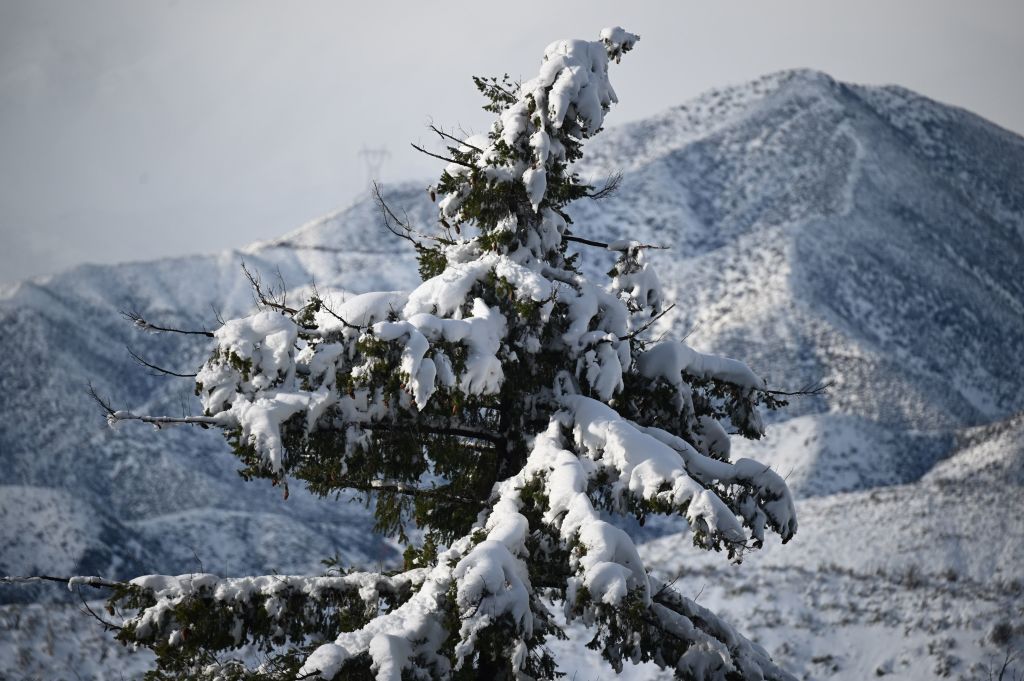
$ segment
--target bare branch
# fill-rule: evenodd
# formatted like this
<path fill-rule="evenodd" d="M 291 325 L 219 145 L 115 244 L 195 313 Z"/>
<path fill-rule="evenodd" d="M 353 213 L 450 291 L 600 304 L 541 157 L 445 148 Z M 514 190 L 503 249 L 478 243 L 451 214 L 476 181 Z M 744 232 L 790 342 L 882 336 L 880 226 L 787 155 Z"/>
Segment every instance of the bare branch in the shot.
<path fill-rule="evenodd" d="M 463 166 L 471 169 L 476 168 L 472 164 L 452 159 L 430 152 L 423 148 L 415 144 L 410 144 L 413 148 L 422 153 L 443 161 Z"/>
<path fill-rule="evenodd" d="M 349 322 L 332 310 L 329 306 L 323 299 L 319 299 L 321 306 L 326 312 L 339 321 L 347 328 L 359 331 L 364 331 L 369 327 L 356 325 Z"/>
<path fill-rule="evenodd" d="M 91 398 L 98 403 L 107 415 L 108 418 L 115 413 L 115 411 L 106 399 L 101 398 L 90 381 L 88 384 L 88 393 Z"/>
<path fill-rule="evenodd" d="M 407 240 L 417 246 L 420 246 L 419 242 L 410 235 L 414 232 L 408 224 L 402 222 L 394 213 L 383 198 L 382 192 L 380 186 L 374 181 L 372 187 L 373 196 L 376 203 L 381 212 L 386 229 L 394 235 L 400 238 Z"/>
<path fill-rule="evenodd" d="M 124 628 L 107 620 L 96 613 L 89 605 L 79 589 L 78 594 L 82 604 L 83 611 L 91 616 L 99 622 L 100 622 L 106 631 L 119 631 Z"/>
<path fill-rule="evenodd" d="M 657 314 L 649 319 L 644 325 L 632 332 L 619 338 L 620 341 L 625 341 L 633 339 L 648 329 L 659 319 L 669 312 L 676 306 L 674 302 Z"/>
<path fill-rule="evenodd" d="M 128 586 L 127 583 L 108 580 L 95 576 L 60 577 L 47 575 L 39 575 L 35 576 L 0 576 L 0 584 L 24 584 L 48 581 L 66 585 L 69 590 L 85 585 L 95 588 L 115 589 Z M 83 612 L 87 613 L 103 625 L 106 630 L 121 630 L 122 627 L 101 617 L 91 608 L 78 588 L 77 591 L 82 603 Z"/>
<path fill-rule="evenodd" d="M 596 201 L 602 200 L 611 196 L 620 188 L 623 178 L 623 172 L 617 171 L 607 177 L 604 184 L 601 189 L 587 194 L 585 196 Z"/>
<path fill-rule="evenodd" d="M 567 234 L 563 237 L 565 241 L 573 242 L 596 247 L 608 250 L 609 244 L 572 235 Z"/>
<path fill-rule="evenodd" d="M 198 375 L 195 373 L 180 373 L 168 370 L 150 363 L 133 351 L 130 346 L 125 346 L 128 353 L 136 362 L 158 373 L 158 375 L 166 375 L 176 377 L 189 378 L 193 378 Z"/>
<path fill-rule="evenodd" d="M 222 326 L 227 323 L 224 318 L 220 309 L 211 303 L 210 307 L 214 315 L 214 317 L 220 326 Z"/>
<path fill-rule="evenodd" d="M 122 316 L 134 324 L 138 328 L 149 331 L 169 332 L 187 335 L 200 335 L 208 337 L 214 337 L 214 333 L 207 331 L 189 330 L 185 330 L 157 325 L 149 322 L 143 318 L 141 314 L 134 310 L 120 311 Z"/>
<path fill-rule="evenodd" d="M 483 150 L 476 146 L 449 134 L 438 128 L 438 127 L 431 123 L 428 127 L 441 137 L 453 141 L 462 146 L 465 146 L 482 153 Z"/>
<path fill-rule="evenodd" d="M 833 384 L 832 380 L 824 383 L 814 383 L 808 384 L 797 390 L 793 391 L 771 390 L 763 390 L 766 394 L 785 396 L 816 396 L 825 394 Z"/>
<path fill-rule="evenodd" d="M 563 237 L 565 241 L 573 242 L 600 248 L 611 251 L 618 251 L 625 250 L 617 245 L 584 238 L 569 234 L 565 234 Z M 636 244 L 631 247 L 638 249 L 669 250 L 668 246 L 657 245 L 653 244 Z"/>
<path fill-rule="evenodd" d="M 380 185 L 374 182 L 372 186 L 372 191 L 375 202 L 380 210 L 383 218 L 385 227 L 395 236 L 407 240 L 419 249 L 424 247 L 413 235 L 420 239 L 434 241 L 445 244 L 454 244 L 454 239 L 446 239 L 422 233 L 414 228 L 409 224 L 408 215 L 404 221 L 398 217 L 384 199 Z"/>
<path fill-rule="evenodd" d="M 273 285 L 265 289 L 260 276 L 249 269 L 243 261 L 241 265 L 243 271 L 253 290 L 254 299 L 257 305 L 273 308 L 292 315 L 297 314 L 298 310 L 287 306 L 283 291 L 284 285 L 281 277 L 282 291 L 280 294 L 274 291 Z M 278 269 L 278 275 L 280 279 L 280 273 Z"/>

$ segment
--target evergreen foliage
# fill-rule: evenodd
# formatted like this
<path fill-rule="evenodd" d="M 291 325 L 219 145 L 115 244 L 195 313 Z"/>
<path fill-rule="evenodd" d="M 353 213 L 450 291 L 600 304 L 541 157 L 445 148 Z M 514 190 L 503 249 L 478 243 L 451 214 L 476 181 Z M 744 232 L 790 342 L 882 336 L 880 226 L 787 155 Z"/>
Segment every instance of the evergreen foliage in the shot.
<path fill-rule="evenodd" d="M 789 679 L 763 652 L 714 615 L 647 574 L 631 538 L 611 521 L 624 515 L 675 514 L 687 521 L 696 545 L 738 559 L 771 529 L 785 542 L 797 531 L 792 501 L 781 478 L 761 463 L 730 458 L 729 433 L 757 439 L 764 432 L 758 409 L 783 404 L 739 361 L 697 353 L 680 340 L 648 341 L 648 331 L 665 311 L 656 275 L 645 257 L 646 245 L 626 240 L 602 246 L 617 259 L 606 283 L 593 283 L 582 273 L 567 205 L 595 193 L 572 170 L 586 139 L 599 132 L 615 95 L 607 77 L 608 64 L 631 50 L 638 38 L 615 27 L 595 41 L 559 41 L 548 47 L 538 78 L 518 86 L 506 79 L 474 79 L 496 121 L 487 135 L 449 141 L 447 165 L 432 192 L 439 204 L 438 233 L 422 236 L 382 205 L 387 225 L 417 248 L 423 284 L 412 292 L 370 292 L 333 305 L 317 295 L 297 310 L 265 296 L 263 309 L 246 318 L 231 320 L 214 333 L 215 348 L 195 380 L 205 415 L 168 420 L 112 410 L 108 419 L 193 423 L 223 429 L 248 478 L 264 478 L 279 486 L 298 479 L 324 498 L 355 489 L 373 497 L 378 529 L 407 544 L 403 569 L 385 574 L 338 570 L 321 577 L 285 576 L 223 578 L 212 575 L 144 576 L 114 591 L 109 607 L 133 610 L 117 638 L 157 651 L 154 679 L 551 678 L 559 672 L 544 639 L 563 635 L 550 610 L 555 606 L 594 632 L 589 644 L 619 670 L 626 660 L 651 660 L 685 679 Z"/>

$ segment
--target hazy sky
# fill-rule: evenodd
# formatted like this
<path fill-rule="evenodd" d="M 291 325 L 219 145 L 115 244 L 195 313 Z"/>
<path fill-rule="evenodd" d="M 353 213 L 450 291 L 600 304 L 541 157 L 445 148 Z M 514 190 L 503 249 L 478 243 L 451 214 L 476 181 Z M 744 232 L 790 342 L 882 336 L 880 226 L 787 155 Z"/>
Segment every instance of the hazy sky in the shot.
<path fill-rule="evenodd" d="M 432 143 L 428 121 L 482 132 L 490 123 L 469 78 L 475 74 L 534 75 L 545 45 L 559 37 L 595 38 L 602 26 L 619 24 L 643 37 L 636 50 L 614 68 L 613 81 L 622 102 L 609 119 L 610 125 L 648 116 L 716 86 L 738 83 L 782 68 L 811 67 L 851 82 L 904 85 L 936 99 L 968 108 L 1018 133 L 1024 131 L 1024 5 L 1022 1 L 939 0 L 695 2 L 439 2 L 277 2 L 0 0 L 0 283 L 51 272 L 82 262 L 110 262 L 218 250 L 276 236 L 349 202 L 365 191 L 368 170 L 359 150 L 386 148 L 390 154 L 380 170 L 383 181 L 435 176 L 440 166 L 409 149 L 410 140 Z"/>

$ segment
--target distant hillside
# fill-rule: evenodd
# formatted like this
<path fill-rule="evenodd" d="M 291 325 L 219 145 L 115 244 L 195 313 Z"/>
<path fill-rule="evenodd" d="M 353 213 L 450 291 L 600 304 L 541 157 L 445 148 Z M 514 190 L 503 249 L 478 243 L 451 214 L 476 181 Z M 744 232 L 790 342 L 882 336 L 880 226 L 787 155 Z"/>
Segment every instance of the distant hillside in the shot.
<path fill-rule="evenodd" d="M 881 671 L 903 678 L 930 678 L 946 637 L 963 648 L 947 669 L 964 676 L 990 652 L 985 629 L 1000 611 L 1021 618 L 1022 592 L 1010 575 L 1024 557 L 1024 534 L 1019 517 L 1024 453 L 1019 444 L 1024 392 L 1024 140 L 971 114 L 902 90 L 845 85 L 816 72 L 796 71 L 713 92 L 648 120 L 608 130 L 587 147 L 581 171 L 596 182 L 620 169 L 626 178 L 616 195 L 575 209 L 573 231 L 595 239 L 632 238 L 671 247 L 654 256 L 669 296 L 678 306 L 657 331 L 686 336 L 695 347 L 743 358 L 780 389 L 830 380 L 825 396 L 798 399 L 772 418 L 766 440 L 736 446 L 779 469 L 800 497 L 801 531 L 789 547 L 771 547 L 735 570 L 720 555 L 696 556 L 685 537 L 665 536 L 645 549 L 661 572 L 715 585 L 707 596 L 725 611 L 758 608 L 751 631 L 802 675 L 858 678 Z M 167 414 L 196 409 L 189 380 L 153 376 L 130 360 L 123 346 L 175 371 L 193 372 L 208 352 L 203 338 L 140 333 L 118 315 L 125 308 L 180 327 L 212 328 L 218 316 L 242 315 L 253 306 L 240 261 L 298 291 L 312 284 L 337 293 L 412 287 L 417 280 L 413 253 L 383 229 L 368 199 L 275 240 L 228 253 L 105 267 L 87 266 L 15 286 L 0 297 L 0 460 L 0 573 L 65 572 L 124 577 L 143 572 L 215 571 L 227 574 L 318 569 L 320 559 L 335 553 L 368 565 L 394 560 L 394 547 L 368 533 L 372 521 L 361 503 L 318 502 L 295 488 L 289 500 L 264 483 L 243 484 L 220 436 L 200 430 L 129 427 L 111 433 L 85 391 L 88 382 L 118 405 Z M 434 214 L 424 183 L 387 188 L 388 201 L 428 227 Z M 5 589 L 0 599 L 41 599 L 43 591 Z M 842 660 L 823 650 L 844 637 L 853 642 Z M 842 594 L 876 588 L 863 610 Z M 583 261 L 606 270 L 608 257 L 589 248 Z M 780 604 L 762 608 L 763 589 L 776 589 Z M 879 663 L 859 652 L 883 650 Z M 651 537 L 677 526 L 660 522 Z"/>

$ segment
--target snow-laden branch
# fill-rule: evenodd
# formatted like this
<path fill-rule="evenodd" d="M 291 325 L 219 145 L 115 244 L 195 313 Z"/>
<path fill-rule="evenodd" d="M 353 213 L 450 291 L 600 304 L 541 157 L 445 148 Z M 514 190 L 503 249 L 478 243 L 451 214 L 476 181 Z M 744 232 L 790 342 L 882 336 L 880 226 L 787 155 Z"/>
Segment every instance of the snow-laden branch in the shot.
<path fill-rule="evenodd" d="M 184 643 L 190 631 L 204 624 L 192 620 L 200 611 L 203 618 L 220 622 L 229 635 L 220 639 L 224 648 L 267 639 L 284 639 L 301 644 L 321 633 L 315 627 L 325 619 L 341 624 L 347 619 L 364 621 L 382 608 L 395 607 L 406 601 L 423 582 L 425 570 L 417 569 L 393 575 L 368 572 L 354 572 L 337 576 L 306 576 L 272 575 L 254 577 L 224 578 L 211 574 L 147 575 L 119 585 L 110 603 L 138 612 L 125 620 L 120 637 L 126 642 L 177 647 Z"/>
<path fill-rule="evenodd" d="M 111 589 L 125 586 L 124 582 L 108 580 L 97 576 L 74 576 L 68 577 L 44 575 L 34 576 L 0 576 L 0 583 L 7 584 L 26 584 L 40 582 L 53 582 L 67 585 L 68 589 L 72 590 L 78 586 L 89 586 L 95 588 Z"/>
<path fill-rule="evenodd" d="M 300 671 L 325 679 L 343 678 L 348 665 L 368 654 L 379 679 L 400 679 L 406 673 L 443 677 L 460 666 L 473 651 L 476 638 L 489 627 L 500 626 L 506 632 L 514 674 L 522 671 L 537 634 L 548 625 L 549 613 L 536 596 L 527 566 L 529 538 L 541 530 L 570 554 L 569 576 L 563 602 L 567 616 L 599 621 L 623 618 L 633 603 L 642 610 L 641 623 L 659 632 L 653 640 L 664 640 L 657 653 L 667 665 L 701 676 L 700 670 L 716 670 L 720 673 L 743 672 L 744 678 L 791 679 L 774 665 L 764 651 L 742 637 L 712 613 L 675 593 L 666 585 L 650 578 L 629 535 L 602 518 L 587 494 L 598 468 L 566 449 L 562 431 L 573 420 L 563 414 L 536 437 L 523 471 L 495 487 L 492 503 L 472 534 L 456 542 L 424 579 L 422 588 L 400 607 L 317 648 Z M 625 640 L 603 651 L 616 666 L 633 654 L 644 660 L 636 640 Z M 543 527 L 532 525 L 522 510 L 540 498 L 544 500 Z M 461 622 L 457 632 L 446 630 L 443 622 L 455 612 Z M 454 635 L 455 664 L 442 653 Z"/>
<path fill-rule="evenodd" d="M 567 396 L 562 399 L 570 411 L 574 442 L 596 467 L 610 472 L 613 501 L 624 511 L 634 499 L 665 510 L 676 510 L 685 515 L 697 541 L 708 547 L 725 546 L 731 556 L 747 547 L 746 525 L 758 546 L 763 540 L 765 524 L 779 533 L 784 543 L 792 537 L 797 528 L 794 504 L 784 480 L 767 466 L 748 459 L 730 463 L 705 456 L 684 440 L 656 429 L 641 429 L 620 416 L 615 410 L 595 400 L 580 396 Z M 716 490 L 727 490 L 729 485 L 740 486 L 745 491 L 724 501 Z"/>
<path fill-rule="evenodd" d="M 228 424 L 224 418 L 203 416 L 184 416 L 180 417 L 139 415 L 127 410 L 117 410 L 109 413 L 107 417 L 108 423 L 112 426 L 121 421 L 138 421 L 152 425 L 159 428 L 176 425 L 197 425 L 203 427 L 222 427 Z"/>
<path fill-rule="evenodd" d="M 726 678 L 729 674 L 745 679 L 765 679 L 769 681 L 793 681 L 793 677 L 775 664 L 764 649 L 743 637 L 731 626 L 711 611 L 682 596 L 667 584 L 652 577 L 649 584 L 654 600 L 650 611 L 654 618 L 653 624 L 666 634 L 682 642 L 687 647 L 674 666 L 686 678 Z"/>

